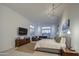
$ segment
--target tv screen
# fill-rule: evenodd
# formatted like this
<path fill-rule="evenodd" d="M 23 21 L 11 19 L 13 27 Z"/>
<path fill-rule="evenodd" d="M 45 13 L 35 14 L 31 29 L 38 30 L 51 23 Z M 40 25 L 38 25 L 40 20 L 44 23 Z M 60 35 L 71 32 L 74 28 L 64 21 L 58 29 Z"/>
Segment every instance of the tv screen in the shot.
<path fill-rule="evenodd" d="M 18 32 L 19 35 L 27 35 L 28 30 L 26 29 L 28 28 L 25 28 L 19 27 Z"/>

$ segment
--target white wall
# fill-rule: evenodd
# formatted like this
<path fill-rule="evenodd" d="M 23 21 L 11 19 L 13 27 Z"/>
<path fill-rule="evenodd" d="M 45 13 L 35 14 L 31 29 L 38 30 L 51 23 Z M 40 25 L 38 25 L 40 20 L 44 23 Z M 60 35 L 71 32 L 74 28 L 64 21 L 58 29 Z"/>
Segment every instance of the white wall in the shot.
<path fill-rule="evenodd" d="M 71 25 L 71 29 L 70 27 L 71 31 L 71 33 L 72 43 L 71 41 L 72 45 L 72 48 L 79 52 L 79 4 L 71 4 L 70 7 L 70 13 Z"/>
<path fill-rule="evenodd" d="M 17 36 L 17 27 L 21 27 L 28 28 L 29 31 L 29 28 L 30 24 L 32 23 L 25 18 L 16 12 L 12 10 L 7 7 L 0 5 L 0 51 L 9 50 L 7 49 L 14 48 L 15 44 L 15 40 Z M 28 33 L 29 33 L 29 32 L 28 31 Z M 29 37 L 29 34 L 28 35 Z"/>

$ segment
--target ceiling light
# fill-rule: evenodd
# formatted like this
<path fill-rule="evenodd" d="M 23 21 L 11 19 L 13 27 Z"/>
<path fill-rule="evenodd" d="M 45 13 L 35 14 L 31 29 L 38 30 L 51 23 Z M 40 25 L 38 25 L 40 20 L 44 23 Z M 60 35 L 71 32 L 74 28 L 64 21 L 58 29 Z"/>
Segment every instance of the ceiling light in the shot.
<path fill-rule="evenodd" d="M 50 17 L 54 16 L 58 16 L 55 14 L 57 9 L 58 8 L 62 5 L 60 4 L 53 4 L 55 3 L 51 4 L 51 5 L 48 12 L 48 16 L 52 16 Z"/>

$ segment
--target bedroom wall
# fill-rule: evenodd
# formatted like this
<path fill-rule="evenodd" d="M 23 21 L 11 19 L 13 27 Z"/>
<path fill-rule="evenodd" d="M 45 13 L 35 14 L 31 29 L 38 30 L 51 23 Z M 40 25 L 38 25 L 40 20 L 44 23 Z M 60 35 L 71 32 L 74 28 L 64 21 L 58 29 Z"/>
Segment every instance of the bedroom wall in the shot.
<path fill-rule="evenodd" d="M 72 45 L 72 49 L 74 49 L 79 52 L 79 4 L 71 4 L 70 7 L 70 13 L 71 25 L 70 23 L 71 27 L 70 30 L 71 28 L 71 35 L 72 43 L 71 41 Z"/>
<path fill-rule="evenodd" d="M 30 27 L 31 22 L 25 18 L 23 16 L 19 14 L 15 11 L 14 11 L 7 7 L 2 5 L 0 5 L 0 51 L 8 50 L 8 49 L 16 47 L 15 46 L 15 40 L 18 35 L 17 34 L 17 27 L 21 27 L 28 28 L 29 31 L 29 25 Z M 28 30 L 28 35 L 26 36 L 29 36 L 29 32 Z"/>

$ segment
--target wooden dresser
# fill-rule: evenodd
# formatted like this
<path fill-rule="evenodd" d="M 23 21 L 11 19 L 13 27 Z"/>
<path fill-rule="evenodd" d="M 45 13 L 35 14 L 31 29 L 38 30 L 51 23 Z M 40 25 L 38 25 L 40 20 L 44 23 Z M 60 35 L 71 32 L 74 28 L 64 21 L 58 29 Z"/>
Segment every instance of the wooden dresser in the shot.
<path fill-rule="evenodd" d="M 15 40 L 15 47 L 18 47 L 28 43 L 30 43 L 30 38 L 26 38 L 22 39 L 18 38 Z"/>
<path fill-rule="evenodd" d="M 64 56 L 79 56 L 79 53 L 75 51 L 70 50 L 66 48 L 67 49 L 62 49 L 61 51 L 61 55 Z"/>

